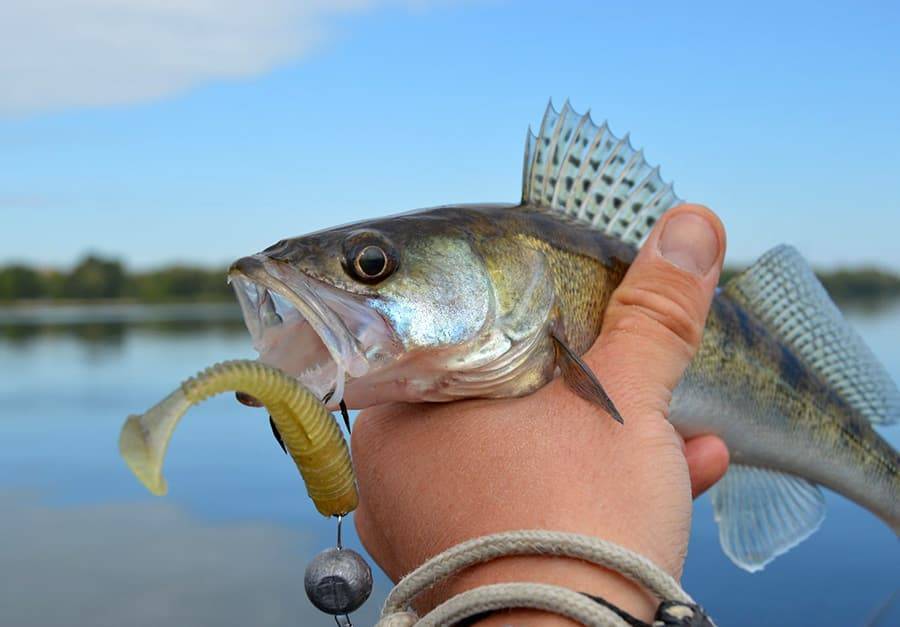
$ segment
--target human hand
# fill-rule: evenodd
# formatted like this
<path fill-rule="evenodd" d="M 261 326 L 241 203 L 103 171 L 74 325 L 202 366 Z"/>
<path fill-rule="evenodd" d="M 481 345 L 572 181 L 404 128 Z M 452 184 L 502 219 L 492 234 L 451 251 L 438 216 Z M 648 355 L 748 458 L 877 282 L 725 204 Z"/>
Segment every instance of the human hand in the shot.
<path fill-rule="evenodd" d="M 530 396 L 497 401 L 475 400 L 445 404 L 391 404 L 360 412 L 351 439 L 361 499 L 355 518 L 360 538 L 374 559 L 394 581 L 437 553 L 467 539 L 507 530 L 542 529 L 582 533 L 610 540 L 644 555 L 679 578 L 686 553 L 691 517 L 691 498 L 713 485 L 725 472 L 729 457 L 723 441 L 714 436 L 703 436 L 684 442 L 666 419 L 671 394 L 697 349 L 724 257 L 725 229 L 711 211 L 696 205 L 683 205 L 668 212 L 655 227 L 608 306 L 601 335 L 583 359 L 593 369 L 627 422 L 621 426 L 570 390 L 559 377 Z M 542 556 L 506 558 L 472 568 L 420 601 L 427 608 L 461 591 L 488 583 L 523 581 L 551 583 L 598 595 L 647 620 L 656 606 L 645 593 L 619 575 L 577 560 Z M 504 623 L 550 625 L 570 622 L 522 610 L 504 617 Z"/>

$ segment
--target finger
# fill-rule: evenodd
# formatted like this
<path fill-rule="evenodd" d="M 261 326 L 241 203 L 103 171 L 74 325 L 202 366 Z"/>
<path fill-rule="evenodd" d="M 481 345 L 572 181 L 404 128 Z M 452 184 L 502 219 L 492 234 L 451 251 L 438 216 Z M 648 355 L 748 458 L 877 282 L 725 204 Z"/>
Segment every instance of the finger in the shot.
<path fill-rule="evenodd" d="M 681 205 L 667 212 L 653 230 L 620 284 L 613 293 L 606 311 L 600 338 L 585 356 L 585 361 L 601 370 L 621 388 L 633 390 L 635 397 L 667 406 L 668 398 L 698 348 L 706 318 L 719 276 L 725 249 L 725 229 L 712 211 L 699 205 Z"/>
<path fill-rule="evenodd" d="M 696 498 L 701 495 L 722 478 L 727 470 L 729 459 L 729 455 L 726 445 L 717 435 L 703 435 L 685 441 L 685 455 L 691 479 L 692 497 Z"/>

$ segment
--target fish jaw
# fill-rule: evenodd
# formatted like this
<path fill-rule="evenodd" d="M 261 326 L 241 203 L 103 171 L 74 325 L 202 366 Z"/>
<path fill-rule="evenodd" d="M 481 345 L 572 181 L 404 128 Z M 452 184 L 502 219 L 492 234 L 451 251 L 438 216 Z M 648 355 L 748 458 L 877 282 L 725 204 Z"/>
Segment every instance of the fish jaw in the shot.
<path fill-rule="evenodd" d="M 280 368 L 296 378 L 320 398 L 328 400 L 329 406 L 336 407 L 344 397 L 345 382 L 363 377 L 397 358 L 400 348 L 388 323 L 366 301 L 365 297 L 338 289 L 289 266 L 261 255 L 255 255 L 237 260 L 229 269 L 229 280 L 235 291 L 245 322 L 261 361 Z"/>

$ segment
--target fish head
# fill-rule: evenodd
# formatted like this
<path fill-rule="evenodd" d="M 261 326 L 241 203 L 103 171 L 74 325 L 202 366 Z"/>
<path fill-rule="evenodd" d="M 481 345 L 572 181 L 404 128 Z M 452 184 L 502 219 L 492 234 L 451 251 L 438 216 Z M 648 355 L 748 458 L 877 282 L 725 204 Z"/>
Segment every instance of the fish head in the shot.
<path fill-rule="evenodd" d="M 489 276 L 465 229 L 449 220 L 425 213 L 407 215 L 346 226 L 281 241 L 257 254 L 236 260 L 228 272 L 260 360 L 277 367 L 293 376 L 333 407 L 343 398 L 351 409 L 396 400 L 426 400 L 449 371 L 473 354 L 473 346 L 480 345 L 492 319 L 494 300 Z"/>

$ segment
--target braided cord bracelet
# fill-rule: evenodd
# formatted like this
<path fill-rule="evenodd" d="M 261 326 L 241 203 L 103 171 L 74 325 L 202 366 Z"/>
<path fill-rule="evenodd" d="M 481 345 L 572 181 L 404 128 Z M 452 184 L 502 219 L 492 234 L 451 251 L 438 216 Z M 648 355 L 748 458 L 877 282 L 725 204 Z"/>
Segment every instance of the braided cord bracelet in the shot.
<path fill-rule="evenodd" d="M 646 589 L 661 601 L 653 626 L 703 627 L 714 625 L 673 577 L 645 557 L 608 541 L 585 535 L 539 530 L 525 530 L 499 533 L 466 541 L 433 557 L 403 578 L 389 594 L 376 627 L 448 627 L 497 610 L 516 608 L 538 609 L 566 617 L 592 627 L 628 627 L 647 625 L 600 599 L 558 586 L 526 582 L 487 585 L 463 592 L 442 603 L 421 618 L 409 608 L 418 595 L 451 576 L 471 566 L 503 557 L 533 555 L 546 555 L 579 559 L 616 571 Z"/>

